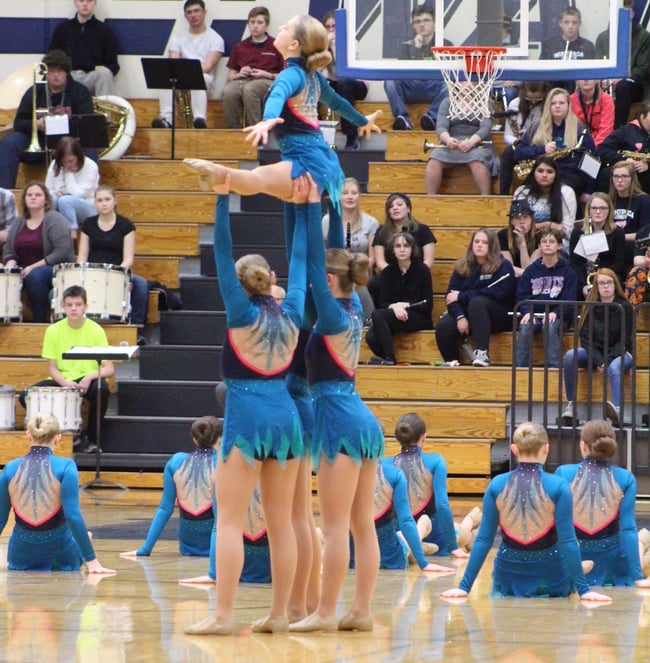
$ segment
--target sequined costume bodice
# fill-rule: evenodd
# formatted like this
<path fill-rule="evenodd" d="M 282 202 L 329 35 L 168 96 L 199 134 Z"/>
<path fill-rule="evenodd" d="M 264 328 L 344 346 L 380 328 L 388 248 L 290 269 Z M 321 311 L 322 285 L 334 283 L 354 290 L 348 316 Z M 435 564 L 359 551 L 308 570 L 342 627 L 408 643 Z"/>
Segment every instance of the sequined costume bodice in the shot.
<path fill-rule="evenodd" d="M 433 489 L 433 474 L 425 467 L 419 447 L 404 447 L 401 453 L 395 457 L 394 464 L 404 472 L 407 482 L 411 513 L 415 516 L 425 512 L 431 516 L 435 514 L 435 499 Z"/>
<path fill-rule="evenodd" d="M 181 510 L 181 516 L 185 514 L 196 517 L 211 510 L 214 490 L 214 473 L 216 465 L 214 455 L 214 450 L 210 448 L 199 447 L 186 457 L 173 475 L 176 488 L 178 505 Z"/>

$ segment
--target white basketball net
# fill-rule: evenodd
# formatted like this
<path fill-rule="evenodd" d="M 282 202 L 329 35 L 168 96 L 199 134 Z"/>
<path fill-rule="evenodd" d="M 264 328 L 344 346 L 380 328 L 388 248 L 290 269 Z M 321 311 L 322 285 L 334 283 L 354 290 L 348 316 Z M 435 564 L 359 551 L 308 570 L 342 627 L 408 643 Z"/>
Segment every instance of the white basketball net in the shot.
<path fill-rule="evenodd" d="M 440 69 L 449 91 L 450 109 L 450 117 L 455 119 L 480 120 L 490 116 L 490 93 L 494 82 L 499 76 L 503 69 L 503 63 L 505 52 L 472 50 L 468 49 L 441 50 L 432 52 L 436 59 L 442 63 Z"/>

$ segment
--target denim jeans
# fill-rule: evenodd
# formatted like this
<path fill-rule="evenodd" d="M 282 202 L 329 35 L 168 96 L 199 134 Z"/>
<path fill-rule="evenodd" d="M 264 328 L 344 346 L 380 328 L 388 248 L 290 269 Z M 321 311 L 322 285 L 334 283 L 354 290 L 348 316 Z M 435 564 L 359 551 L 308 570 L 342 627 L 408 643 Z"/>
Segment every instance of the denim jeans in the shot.
<path fill-rule="evenodd" d="M 558 368 L 560 363 L 561 339 L 561 328 L 559 319 L 543 324 L 541 320 L 534 319 L 532 322 L 520 325 L 516 343 L 516 367 L 526 367 L 530 366 L 531 358 L 532 336 L 539 333 L 546 332 L 545 327 L 547 327 L 548 338 L 545 350 L 546 366 L 552 368 Z"/>
<path fill-rule="evenodd" d="M 624 356 L 619 356 L 609 363 L 607 367 L 607 377 L 609 382 L 611 399 L 614 404 L 619 407 L 623 399 L 622 375 L 631 369 L 633 361 L 631 354 L 626 352 Z M 588 351 L 584 348 L 578 348 L 575 351 L 571 349 L 564 355 L 564 377 L 567 400 L 571 401 L 575 401 L 575 388 L 576 368 L 586 368 L 588 365 Z"/>
<path fill-rule="evenodd" d="M 83 222 L 88 217 L 97 214 L 97 210 L 93 204 L 81 198 L 70 195 L 63 195 L 58 197 L 54 196 L 57 211 L 68 220 L 71 230 L 76 230 Z"/>
<path fill-rule="evenodd" d="M 142 325 L 146 324 L 146 319 L 148 306 L 149 288 L 148 281 L 142 277 L 132 274 L 131 306 L 131 324 L 138 325 Z"/>
<path fill-rule="evenodd" d="M 43 265 L 32 270 L 29 275 L 24 278 L 23 282 L 23 286 L 27 294 L 32 312 L 32 321 L 40 323 L 49 322 L 48 313 L 50 302 L 50 293 L 52 286 L 53 268 L 49 265 Z"/>
<path fill-rule="evenodd" d="M 24 153 L 30 143 L 30 136 L 20 132 L 14 132 L 6 135 L 0 142 L 0 188 L 11 189 L 15 188 L 19 165 L 21 161 L 32 163 L 45 163 L 45 153 Z"/>
<path fill-rule="evenodd" d="M 436 123 L 439 105 L 448 94 L 447 88 L 443 81 L 423 80 L 399 80 L 385 80 L 384 87 L 394 119 L 401 115 L 408 117 L 406 103 L 430 103 L 427 113 Z"/>

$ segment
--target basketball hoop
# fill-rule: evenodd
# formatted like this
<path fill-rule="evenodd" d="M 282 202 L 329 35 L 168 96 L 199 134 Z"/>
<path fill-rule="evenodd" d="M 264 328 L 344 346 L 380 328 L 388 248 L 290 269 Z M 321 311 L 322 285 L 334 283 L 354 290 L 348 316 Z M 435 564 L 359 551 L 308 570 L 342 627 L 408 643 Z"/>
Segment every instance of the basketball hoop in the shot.
<path fill-rule="evenodd" d="M 508 50 L 504 47 L 490 46 L 465 46 L 459 47 L 444 46 L 431 48 L 433 55 L 440 63 L 440 70 L 449 90 L 450 116 L 456 119 L 481 120 L 490 116 L 489 102 L 492 85 L 503 70 L 503 59 Z"/>

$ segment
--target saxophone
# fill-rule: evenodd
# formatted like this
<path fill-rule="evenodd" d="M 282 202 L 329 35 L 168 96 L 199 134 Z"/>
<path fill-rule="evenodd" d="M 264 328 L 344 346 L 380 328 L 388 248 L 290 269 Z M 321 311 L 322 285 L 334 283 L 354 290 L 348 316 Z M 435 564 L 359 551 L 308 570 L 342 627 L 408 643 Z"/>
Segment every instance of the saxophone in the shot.
<path fill-rule="evenodd" d="M 587 129 L 584 129 L 577 142 L 574 146 L 568 146 L 554 151 L 547 155 L 545 155 L 557 161 L 567 156 L 572 152 L 581 148 Z M 536 159 L 530 159 L 517 162 L 513 169 L 516 176 L 522 180 L 526 179 L 532 170 L 535 163 Z"/>
<path fill-rule="evenodd" d="M 650 162 L 650 152 L 639 152 L 628 150 L 622 150 L 618 152 L 623 158 L 628 159 L 632 159 L 638 161 Z"/>

